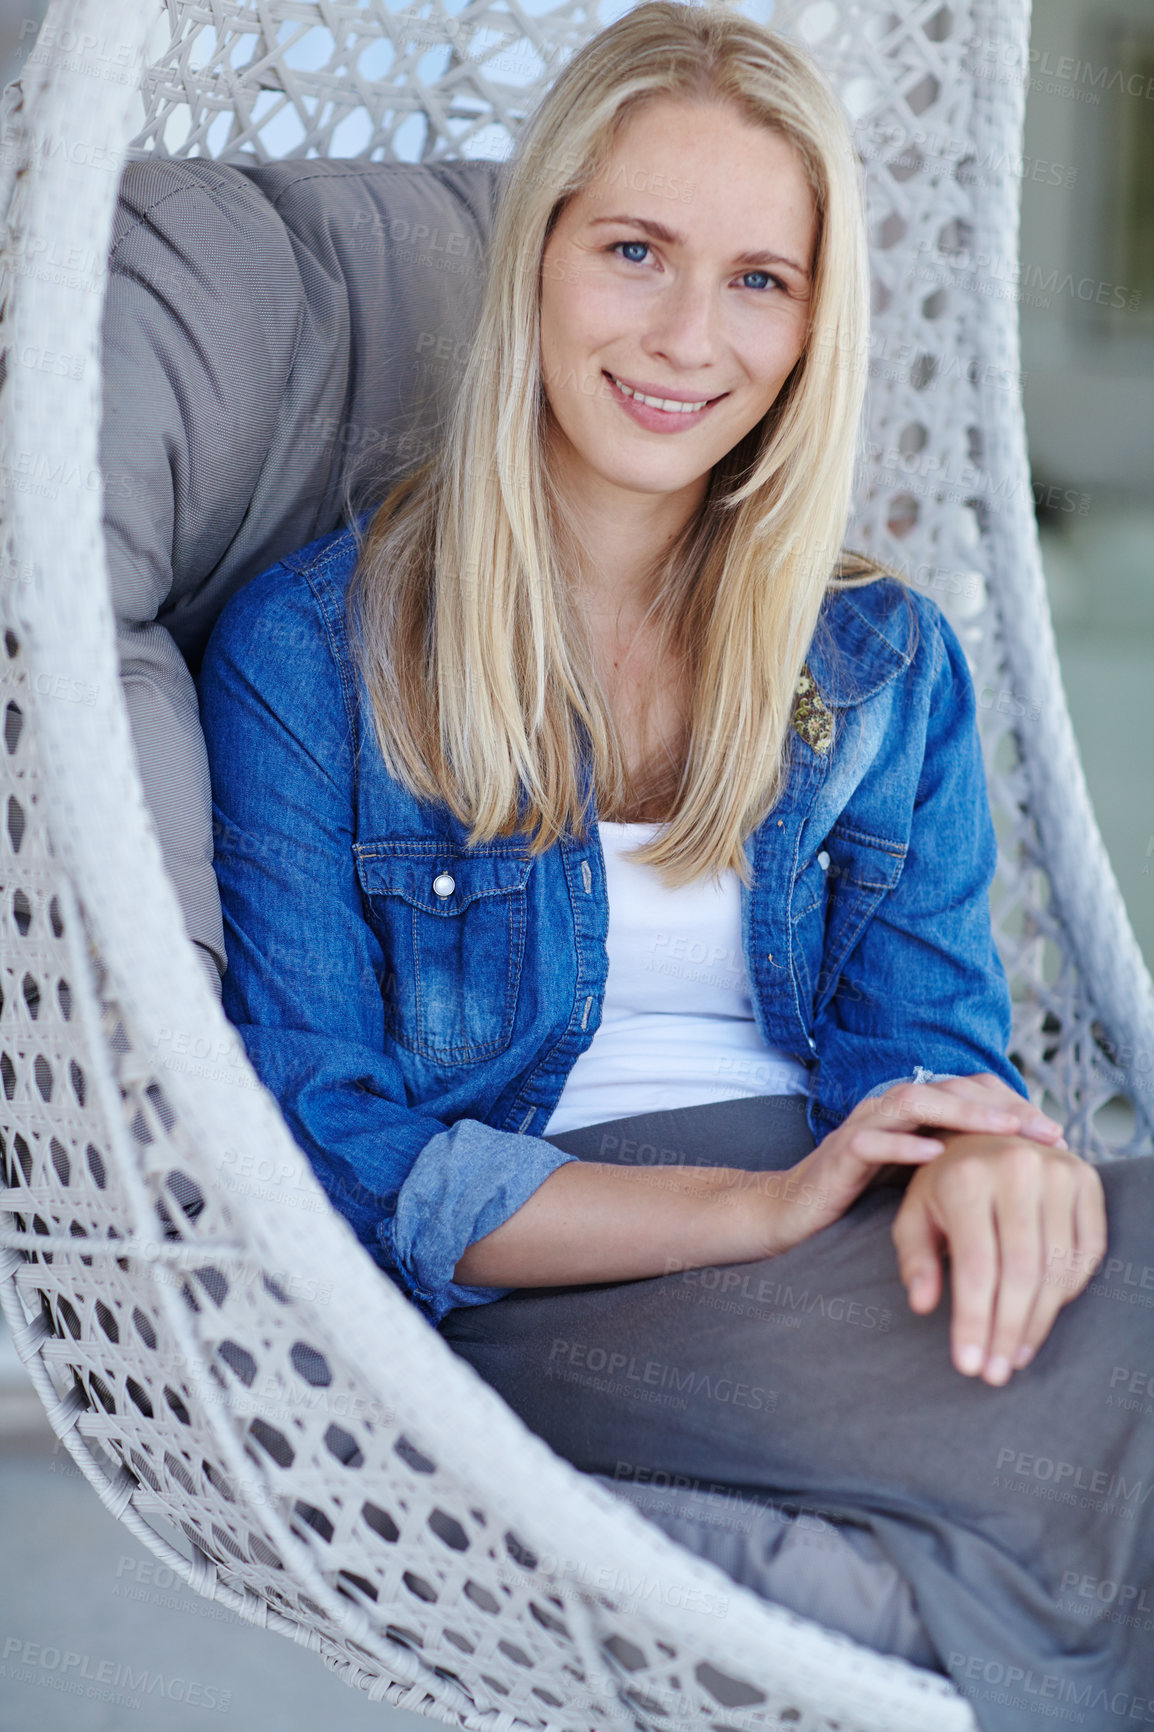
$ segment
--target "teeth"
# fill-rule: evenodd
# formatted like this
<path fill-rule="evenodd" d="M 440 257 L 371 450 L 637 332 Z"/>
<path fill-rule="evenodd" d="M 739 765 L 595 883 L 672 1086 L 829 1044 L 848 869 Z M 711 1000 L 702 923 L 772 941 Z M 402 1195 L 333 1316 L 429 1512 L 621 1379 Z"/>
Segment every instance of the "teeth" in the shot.
<path fill-rule="evenodd" d="M 625 394 L 643 403 L 668 412 L 681 413 L 695 412 L 705 406 L 711 399 L 706 399 L 696 403 L 686 403 L 647 396 L 630 388 L 615 376 L 611 376 Z"/>

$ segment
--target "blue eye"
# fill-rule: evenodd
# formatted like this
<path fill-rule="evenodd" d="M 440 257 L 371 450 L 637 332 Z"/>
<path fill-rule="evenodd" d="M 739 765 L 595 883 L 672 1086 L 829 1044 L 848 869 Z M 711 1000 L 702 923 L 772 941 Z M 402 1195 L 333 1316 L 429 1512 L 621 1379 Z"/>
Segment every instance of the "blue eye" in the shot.
<path fill-rule="evenodd" d="M 643 263 L 641 258 L 625 258 L 622 248 L 639 248 L 643 253 L 651 251 L 650 244 L 639 240 L 624 240 L 613 244 L 607 249 L 612 253 L 616 253 L 627 263 Z M 752 270 L 744 273 L 743 277 L 760 277 L 766 279 L 767 284 L 785 290 L 786 286 L 783 280 L 763 270 Z M 758 289 L 758 293 L 764 293 L 765 289 Z"/>

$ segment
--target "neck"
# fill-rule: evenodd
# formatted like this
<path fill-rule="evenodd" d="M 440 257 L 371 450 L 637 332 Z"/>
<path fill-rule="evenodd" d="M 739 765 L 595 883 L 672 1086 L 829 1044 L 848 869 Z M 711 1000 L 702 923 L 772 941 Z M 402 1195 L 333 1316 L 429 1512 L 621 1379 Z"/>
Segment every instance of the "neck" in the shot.
<path fill-rule="evenodd" d="M 664 558 L 702 506 L 709 476 L 700 477 L 690 487 L 667 493 L 647 493 L 620 487 L 585 467 L 576 470 L 572 449 L 564 439 L 556 436 L 550 447 L 550 467 L 564 516 L 568 519 L 577 547 L 576 591 L 582 610 L 599 629 L 628 634 L 643 621 L 653 600 L 654 574 L 661 571 Z"/>

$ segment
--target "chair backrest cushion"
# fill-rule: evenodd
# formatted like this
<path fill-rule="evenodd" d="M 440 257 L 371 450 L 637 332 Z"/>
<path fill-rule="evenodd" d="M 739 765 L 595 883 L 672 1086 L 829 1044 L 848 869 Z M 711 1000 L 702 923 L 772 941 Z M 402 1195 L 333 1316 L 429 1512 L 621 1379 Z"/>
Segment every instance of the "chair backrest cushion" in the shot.
<path fill-rule="evenodd" d="M 245 167 L 136 153 L 122 175 L 104 316 L 101 458 L 105 481 L 105 530 L 122 677 L 142 779 L 190 936 L 225 966 L 219 901 L 211 866 L 211 798 L 193 680 L 216 616 L 233 592 L 286 554 L 340 525 L 345 478 L 352 472 L 368 490 L 362 505 L 382 496 L 390 478 L 431 450 L 479 319 L 487 243 L 504 166 L 495 160 L 421 164 L 295 159 Z"/>

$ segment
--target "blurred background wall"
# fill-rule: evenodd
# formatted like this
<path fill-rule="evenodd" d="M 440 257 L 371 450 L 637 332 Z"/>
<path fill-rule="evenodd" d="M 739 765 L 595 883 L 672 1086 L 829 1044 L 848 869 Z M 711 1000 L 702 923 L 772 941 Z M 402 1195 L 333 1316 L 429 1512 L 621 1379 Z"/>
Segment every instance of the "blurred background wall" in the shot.
<path fill-rule="evenodd" d="M 1154 967 L 1154 8 L 1148 0 L 1038 0 L 1034 7 L 1022 172 L 1022 266 L 1019 287 L 1026 420 L 1044 561 L 1064 682 L 1099 824 L 1146 961 Z"/>
<path fill-rule="evenodd" d="M 47 0 L 0 0 L 0 86 L 5 85 L 18 75 L 36 39 L 40 24 L 47 9 Z"/>

